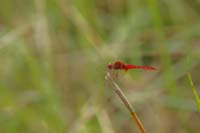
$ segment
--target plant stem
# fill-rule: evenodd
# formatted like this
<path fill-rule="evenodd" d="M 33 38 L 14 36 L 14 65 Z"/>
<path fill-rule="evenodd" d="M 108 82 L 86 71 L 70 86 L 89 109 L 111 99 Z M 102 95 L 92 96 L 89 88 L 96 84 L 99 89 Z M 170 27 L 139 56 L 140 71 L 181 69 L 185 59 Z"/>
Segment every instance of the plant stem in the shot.
<path fill-rule="evenodd" d="M 107 75 L 106 79 L 111 81 L 111 82 L 114 86 L 115 87 L 115 91 L 120 98 L 121 100 L 124 104 L 126 108 L 127 108 L 131 115 L 133 119 L 136 123 L 141 132 L 142 133 L 146 133 L 146 130 L 143 125 L 136 113 L 132 106 L 125 95 L 124 94 L 118 85 L 112 77 L 110 73 L 108 72 L 107 71 Z"/>
<path fill-rule="evenodd" d="M 199 113 L 200 111 L 200 100 L 197 92 L 195 87 L 194 86 L 190 73 L 188 71 L 188 77 L 190 84 L 191 87 L 193 92 L 194 96 L 198 109 Z"/>

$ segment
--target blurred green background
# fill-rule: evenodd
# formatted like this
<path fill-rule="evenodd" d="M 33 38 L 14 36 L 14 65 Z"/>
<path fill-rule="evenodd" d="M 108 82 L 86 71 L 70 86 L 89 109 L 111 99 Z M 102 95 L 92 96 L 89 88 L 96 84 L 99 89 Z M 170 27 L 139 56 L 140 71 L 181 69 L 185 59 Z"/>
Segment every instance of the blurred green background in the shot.
<path fill-rule="evenodd" d="M 130 133 L 139 131 L 128 112 L 113 90 L 105 80 L 106 70 L 107 64 L 120 60 L 131 64 L 142 65 L 149 65 L 157 67 L 158 71 L 132 70 L 126 73 L 122 71 L 119 72 L 119 78 L 117 82 L 124 92 L 130 101 L 144 125 L 148 133 L 199 133 L 200 129 L 200 117 L 195 99 L 188 80 L 187 73 L 190 72 L 195 86 L 199 94 L 200 56 L 200 0 L 194 0 L 93 0 L 2 0 L 0 6 L 0 125 L 0 133 Z"/>

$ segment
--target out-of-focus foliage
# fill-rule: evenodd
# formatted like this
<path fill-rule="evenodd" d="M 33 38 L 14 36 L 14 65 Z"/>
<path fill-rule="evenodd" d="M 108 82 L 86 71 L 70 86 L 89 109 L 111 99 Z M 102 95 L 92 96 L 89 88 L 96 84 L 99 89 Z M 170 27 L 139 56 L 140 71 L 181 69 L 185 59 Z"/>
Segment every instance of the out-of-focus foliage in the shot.
<path fill-rule="evenodd" d="M 90 133 L 123 133 L 140 132 L 133 122 L 128 112 L 112 89 L 105 80 L 106 66 L 109 62 L 113 62 L 117 60 L 121 60 L 128 63 L 139 65 L 151 65 L 157 67 L 157 71 L 151 71 L 135 70 L 127 72 L 119 72 L 119 76 L 118 83 L 130 101 L 144 125 L 148 133 L 198 133 L 200 130 L 200 118 L 192 91 L 186 74 L 190 72 L 198 94 L 200 87 L 199 81 L 200 69 L 200 1 L 194 0 L 84 0 L 2 0 L 0 6 L 0 118 L 0 132 L 5 133 Z M 186 58 L 189 58 L 190 63 L 187 63 Z"/>
<path fill-rule="evenodd" d="M 194 86 L 190 73 L 188 73 L 188 79 L 190 83 L 191 88 L 193 92 L 194 96 L 198 109 L 199 113 L 200 111 L 200 98 L 199 98 L 197 90 Z"/>

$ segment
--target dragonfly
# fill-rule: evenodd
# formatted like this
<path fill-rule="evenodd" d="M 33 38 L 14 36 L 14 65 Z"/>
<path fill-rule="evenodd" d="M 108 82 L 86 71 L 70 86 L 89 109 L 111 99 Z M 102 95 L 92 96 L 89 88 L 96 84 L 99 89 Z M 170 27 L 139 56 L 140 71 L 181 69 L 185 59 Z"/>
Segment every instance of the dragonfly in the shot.
<path fill-rule="evenodd" d="M 115 87 L 116 88 L 115 91 L 122 101 L 126 107 L 128 109 L 130 113 L 133 118 L 133 119 L 136 123 L 141 132 L 142 133 L 146 133 L 146 130 L 143 125 L 139 118 L 133 109 L 133 108 L 120 88 L 117 84 L 111 75 L 109 71 L 107 71 L 107 74 L 106 79 L 111 81 Z M 127 64 L 121 61 L 117 61 L 112 64 L 108 64 L 107 66 L 107 69 L 113 72 L 112 75 L 116 76 L 114 78 L 117 77 L 118 77 L 117 72 L 117 70 L 125 70 L 126 72 L 130 69 L 137 69 L 152 70 L 156 70 L 156 68 L 152 66 L 140 66 L 131 64 Z"/>
<path fill-rule="evenodd" d="M 114 70 L 114 72 L 117 70 L 125 70 L 126 72 L 131 69 L 136 69 L 151 70 L 156 70 L 156 68 L 152 66 L 140 66 L 131 64 L 127 64 L 121 61 L 116 61 L 116 62 L 112 64 L 108 64 L 107 66 L 108 70 Z M 116 74 L 117 76 L 117 73 Z"/>

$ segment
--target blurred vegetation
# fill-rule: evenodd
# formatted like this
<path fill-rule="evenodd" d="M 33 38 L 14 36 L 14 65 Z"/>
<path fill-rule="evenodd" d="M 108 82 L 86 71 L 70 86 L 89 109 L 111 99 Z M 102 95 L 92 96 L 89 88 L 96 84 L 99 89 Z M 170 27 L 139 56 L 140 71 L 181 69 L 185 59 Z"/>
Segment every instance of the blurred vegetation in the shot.
<path fill-rule="evenodd" d="M 178 0 L 89 0 L 2 0 L 0 6 L 0 121 L 0 132 L 5 133 L 102 133 L 123 133 L 140 132 L 132 121 L 128 112 L 114 92 L 107 84 L 105 80 L 106 66 L 109 62 L 114 62 L 118 60 L 137 65 L 150 65 L 159 68 L 154 72 L 150 71 L 136 70 L 126 72 L 120 72 L 118 83 L 122 88 L 136 111 L 148 132 L 149 133 L 198 133 L 200 130 L 200 117 L 190 84 L 192 80 L 198 94 L 200 94 L 200 86 L 199 82 L 200 66 L 200 0 Z M 192 79 L 188 80 L 187 73 L 190 72 Z M 188 64 L 185 58 L 189 58 L 190 62 Z"/>
<path fill-rule="evenodd" d="M 198 111 L 200 112 L 200 98 L 199 98 L 197 90 L 194 86 L 190 73 L 188 73 L 188 78 L 190 82 L 191 87 L 193 92 L 196 103 L 198 107 Z"/>

